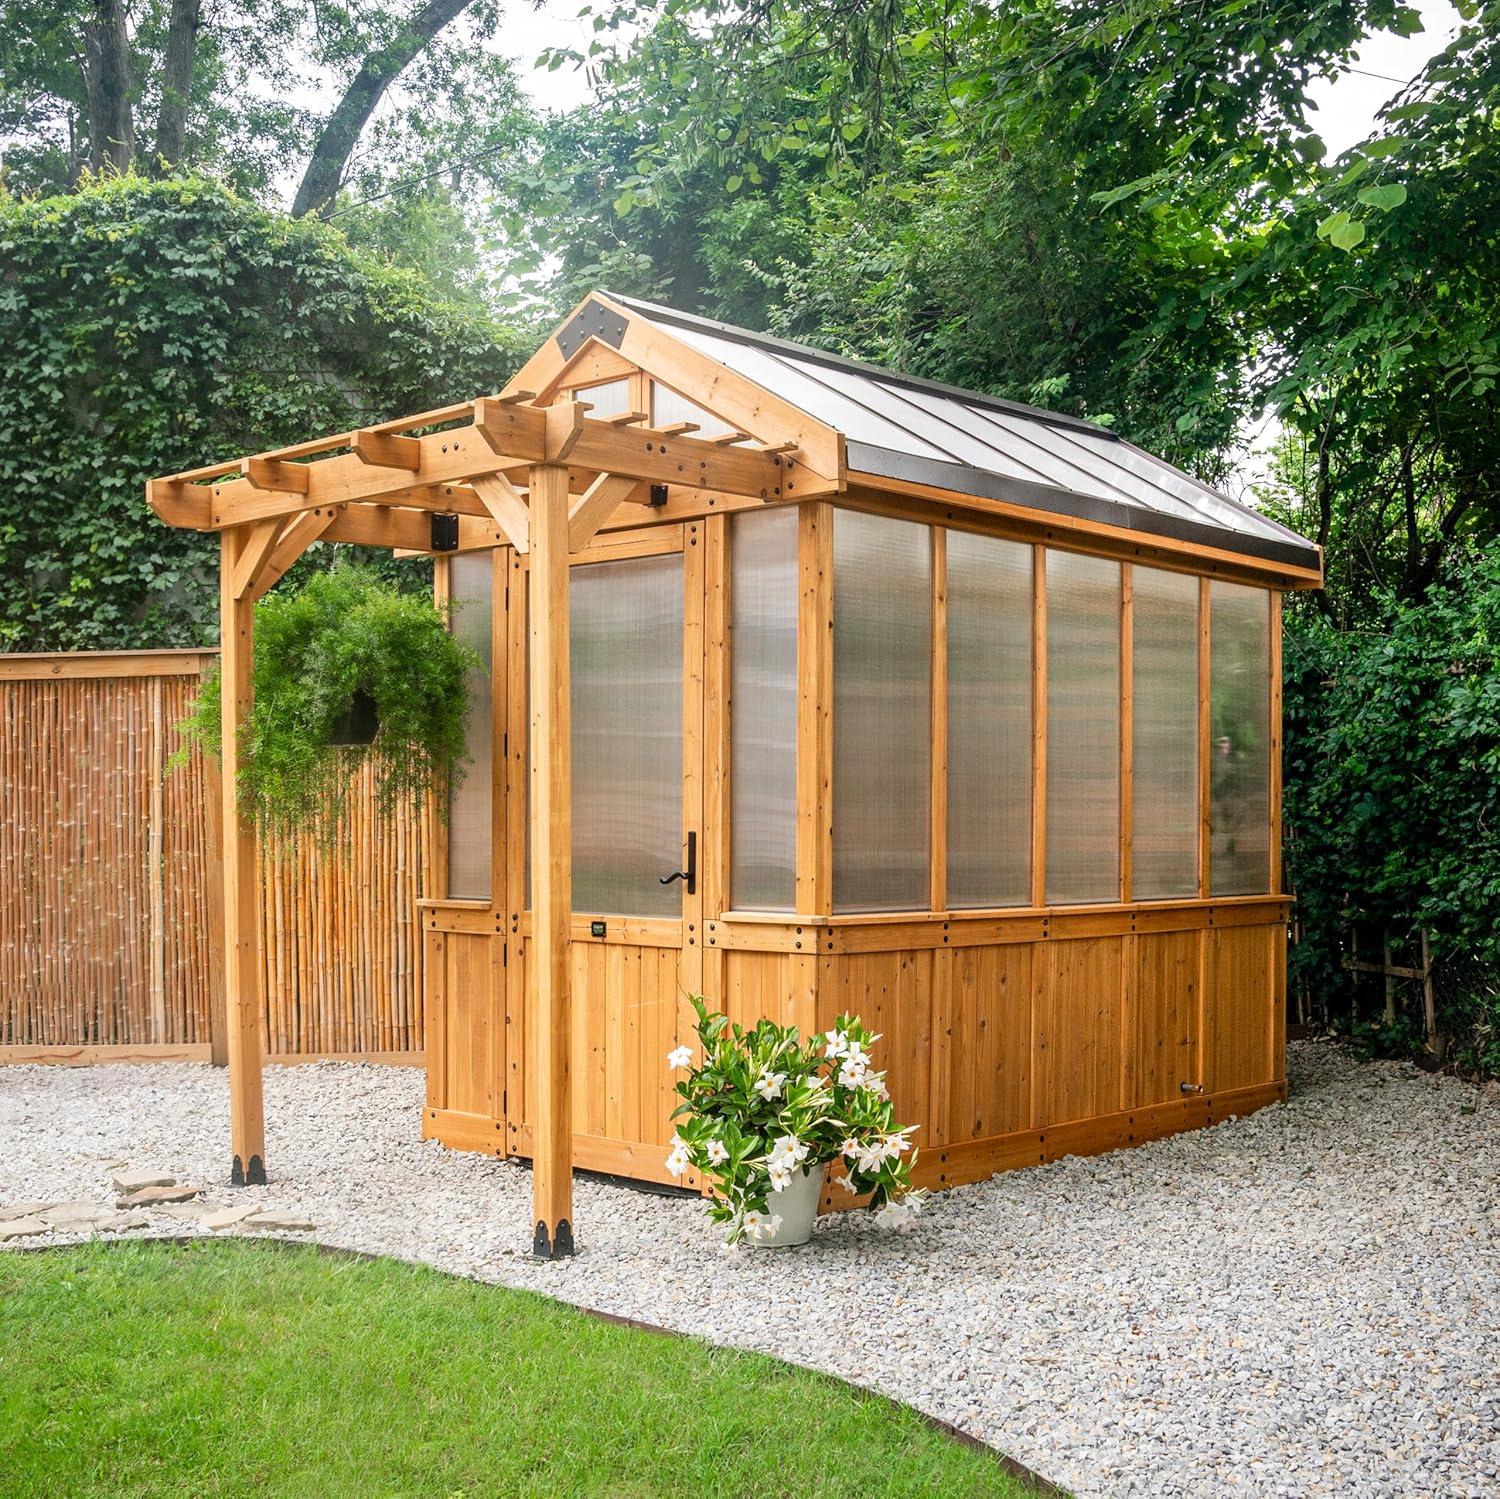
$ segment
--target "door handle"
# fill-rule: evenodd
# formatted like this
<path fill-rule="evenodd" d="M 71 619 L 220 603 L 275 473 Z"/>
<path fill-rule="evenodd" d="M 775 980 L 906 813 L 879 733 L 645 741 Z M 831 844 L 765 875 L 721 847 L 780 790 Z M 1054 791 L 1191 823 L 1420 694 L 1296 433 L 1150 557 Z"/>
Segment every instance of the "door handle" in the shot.
<path fill-rule="evenodd" d="M 686 836 L 687 853 L 686 860 L 686 868 L 660 878 L 659 883 L 666 886 L 677 880 L 684 881 L 687 895 L 696 894 L 697 832 L 688 832 Z"/>

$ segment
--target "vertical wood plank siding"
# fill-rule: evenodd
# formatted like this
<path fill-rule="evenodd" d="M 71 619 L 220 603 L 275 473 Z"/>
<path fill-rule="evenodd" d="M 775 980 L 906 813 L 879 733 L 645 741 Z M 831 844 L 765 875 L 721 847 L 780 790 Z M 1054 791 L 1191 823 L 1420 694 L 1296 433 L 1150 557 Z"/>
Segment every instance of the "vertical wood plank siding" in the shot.
<path fill-rule="evenodd" d="M 110 1060 L 109 1053 L 66 1054 L 98 1046 L 145 1057 L 208 1056 L 215 941 L 210 901 L 217 860 L 205 820 L 213 815 L 205 766 L 198 755 L 166 771 L 179 739 L 173 726 L 189 712 L 208 652 L 120 652 L 38 658 L 0 656 L 0 1063 L 56 1052 L 60 1059 Z M 333 858 L 297 841 L 267 840 L 260 864 L 264 1023 L 270 1057 L 409 1054 L 423 1051 L 422 946 L 415 901 L 423 893 L 429 818 L 404 812 L 385 825 L 374 816 L 371 777 L 359 772 L 351 828 Z"/>

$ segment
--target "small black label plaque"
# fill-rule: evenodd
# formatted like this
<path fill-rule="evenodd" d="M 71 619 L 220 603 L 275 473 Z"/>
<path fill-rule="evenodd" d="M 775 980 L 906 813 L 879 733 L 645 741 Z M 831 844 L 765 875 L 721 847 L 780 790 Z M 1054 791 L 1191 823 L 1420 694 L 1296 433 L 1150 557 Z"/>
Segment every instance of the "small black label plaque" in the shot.
<path fill-rule="evenodd" d="M 603 920 L 592 920 L 590 926 L 590 937 L 601 938 L 607 937 L 607 923 Z"/>

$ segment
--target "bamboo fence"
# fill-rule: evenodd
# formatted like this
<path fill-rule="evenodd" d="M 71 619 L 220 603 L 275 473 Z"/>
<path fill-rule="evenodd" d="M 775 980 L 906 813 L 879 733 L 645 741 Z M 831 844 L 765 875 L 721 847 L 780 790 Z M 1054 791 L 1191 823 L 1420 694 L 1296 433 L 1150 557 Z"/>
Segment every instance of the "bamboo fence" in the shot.
<path fill-rule="evenodd" d="M 222 1021 L 216 768 L 196 754 L 174 769 L 167 766 L 180 741 L 174 726 L 187 712 L 214 652 L 166 651 L 0 657 L 0 1062 L 209 1059 Z M 357 772 L 355 813 L 335 855 L 273 841 L 262 850 L 263 1022 L 269 1060 L 347 1057 L 420 1062 L 423 1043 L 421 944 L 415 901 L 421 893 L 425 819 L 405 812 L 384 823 L 375 815 L 368 772 Z"/>

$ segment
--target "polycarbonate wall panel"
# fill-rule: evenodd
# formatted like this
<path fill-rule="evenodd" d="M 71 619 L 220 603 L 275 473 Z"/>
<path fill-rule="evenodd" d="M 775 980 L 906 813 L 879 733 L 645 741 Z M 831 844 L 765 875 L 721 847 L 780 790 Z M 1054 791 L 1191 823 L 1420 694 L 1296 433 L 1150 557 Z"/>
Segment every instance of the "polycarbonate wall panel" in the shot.
<path fill-rule="evenodd" d="M 682 884 L 660 885 L 660 877 L 682 867 L 682 706 L 683 562 L 679 554 L 573 567 L 570 580 L 571 690 L 573 781 L 573 906 L 579 912 L 647 916 L 680 916 Z"/>
<path fill-rule="evenodd" d="M 1046 556 L 1047 668 L 1047 737 L 1046 898 L 1048 904 L 1111 902 L 1119 898 L 1120 622 L 1121 575 L 1117 562 L 1050 550 Z"/>
<path fill-rule="evenodd" d="M 954 531 L 947 534 L 948 800 L 947 904 L 952 909 L 1027 904 L 1030 898 L 1031 803 L 1032 547 L 1023 544 Z"/>
<path fill-rule="evenodd" d="M 1215 581 L 1210 583 L 1210 892 L 1215 895 L 1261 894 L 1270 892 L 1270 594 L 1264 589 Z"/>
<path fill-rule="evenodd" d="M 796 803 L 798 676 L 798 511 L 792 507 L 736 514 L 731 521 L 730 780 L 731 804 L 731 906 L 743 910 L 793 910 L 795 905 Z"/>
<path fill-rule="evenodd" d="M 929 903 L 931 648 L 931 540 L 929 527 L 838 509 L 834 526 L 834 870 L 834 909 L 839 912 L 926 909 Z"/>
<path fill-rule="evenodd" d="M 678 422 L 695 423 L 699 430 L 691 435 L 702 438 L 708 438 L 729 433 L 736 429 L 699 405 L 681 396 L 669 387 L 653 381 L 651 423 L 656 429 Z"/>
<path fill-rule="evenodd" d="M 594 419 L 600 419 L 630 411 L 630 381 L 624 377 L 581 389 L 576 392 L 576 399 L 591 406 L 588 416 Z"/>
<path fill-rule="evenodd" d="M 491 894 L 492 801 L 493 787 L 493 551 L 456 554 L 449 560 L 453 635 L 480 655 L 484 667 L 470 675 L 466 745 L 470 762 L 450 791 L 448 841 L 448 896 L 455 899 L 489 899 Z"/>
<path fill-rule="evenodd" d="M 1132 896 L 1144 900 L 1196 895 L 1198 887 L 1199 808 L 1198 803 L 1198 578 L 1139 566 L 1132 569 L 1133 617 L 1132 684 Z"/>

